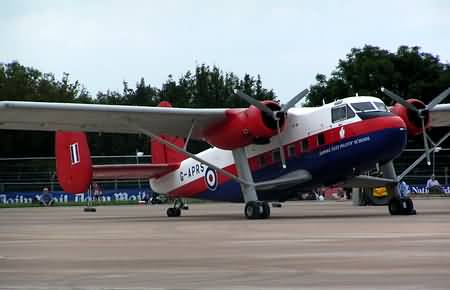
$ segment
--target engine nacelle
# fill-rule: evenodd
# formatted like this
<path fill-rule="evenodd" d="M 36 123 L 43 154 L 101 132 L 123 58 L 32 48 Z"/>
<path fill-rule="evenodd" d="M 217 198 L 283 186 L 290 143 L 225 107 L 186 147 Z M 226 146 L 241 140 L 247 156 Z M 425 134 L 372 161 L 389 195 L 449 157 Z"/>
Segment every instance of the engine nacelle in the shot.
<path fill-rule="evenodd" d="M 206 141 L 216 147 L 227 150 L 230 150 L 246 146 L 252 144 L 264 144 L 269 142 L 271 137 L 277 134 L 277 124 L 273 117 L 253 106 L 251 106 L 247 109 L 231 109 L 227 111 L 227 120 L 205 131 Z M 279 111 L 281 108 L 278 103 L 271 101 L 263 101 L 263 103 L 273 111 Z M 279 119 L 281 131 L 284 127 L 286 117 L 284 113 Z"/>
<path fill-rule="evenodd" d="M 401 117 L 407 126 L 408 134 L 413 137 L 422 134 L 422 122 L 420 117 L 417 112 L 408 109 L 401 104 L 397 103 L 391 108 L 391 112 Z M 421 101 L 416 99 L 408 99 L 406 101 L 414 106 L 418 109 L 423 109 L 427 106 Z M 424 120 L 425 128 L 429 128 L 431 126 L 430 113 L 427 111 L 423 111 Z"/>

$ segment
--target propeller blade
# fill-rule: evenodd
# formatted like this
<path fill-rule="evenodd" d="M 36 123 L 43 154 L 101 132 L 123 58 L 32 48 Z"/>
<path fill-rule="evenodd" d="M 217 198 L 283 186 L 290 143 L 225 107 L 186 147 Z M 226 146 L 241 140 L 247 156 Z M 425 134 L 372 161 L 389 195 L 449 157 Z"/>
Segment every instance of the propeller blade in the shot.
<path fill-rule="evenodd" d="M 262 103 L 257 100 L 238 90 L 234 90 L 234 93 L 242 99 L 249 103 L 249 104 L 253 105 L 262 111 L 271 115 L 273 115 L 273 111 L 268 107 Z"/>
<path fill-rule="evenodd" d="M 289 109 L 293 107 L 302 99 L 309 93 L 309 90 L 307 89 L 305 89 L 302 91 L 285 104 L 283 105 L 282 106 L 281 111 L 285 112 L 289 110 Z"/>
<path fill-rule="evenodd" d="M 450 95 L 450 87 L 441 93 L 430 102 L 426 107 L 429 111 L 441 102 L 449 95 Z"/>
<path fill-rule="evenodd" d="M 288 166 L 286 166 L 286 161 L 284 153 L 283 144 L 281 136 L 281 131 L 279 121 L 279 119 L 278 118 L 276 122 L 277 124 L 277 136 L 279 144 L 280 156 L 281 161 L 282 165 L 283 170 L 284 169 Z"/>
<path fill-rule="evenodd" d="M 424 118 L 420 119 L 422 120 L 423 140 L 424 138 L 424 148 L 426 153 L 426 157 L 427 163 L 430 167 L 431 164 L 429 150 L 428 142 L 427 137 L 425 125 L 424 120 Z"/>
<path fill-rule="evenodd" d="M 401 104 L 407 108 L 413 111 L 420 113 L 420 112 L 416 107 L 409 103 L 408 102 L 398 95 L 383 87 L 381 87 L 381 91 L 395 101 Z"/>

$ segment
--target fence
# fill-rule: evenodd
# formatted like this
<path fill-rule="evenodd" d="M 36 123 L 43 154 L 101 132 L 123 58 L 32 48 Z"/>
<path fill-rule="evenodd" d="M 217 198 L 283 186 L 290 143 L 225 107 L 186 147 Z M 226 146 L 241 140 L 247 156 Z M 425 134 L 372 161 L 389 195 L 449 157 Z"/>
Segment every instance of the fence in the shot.
<path fill-rule="evenodd" d="M 12 192 L 41 191 L 43 187 L 49 187 L 51 191 L 58 191 L 62 190 L 58 184 L 55 172 L 55 161 L 54 157 L 39 157 L 35 158 L 0 158 L 0 192 Z M 434 173 L 437 179 L 444 185 L 449 185 L 448 171 L 450 164 L 450 149 L 442 149 L 438 152 L 432 153 L 431 157 L 432 165 L 428 166 L 425 161 L 420 164 L 405 177 L 405 181 L 409 184 L 425 184 L 427 179 Z M 151 155 L 125 155 L 121 156 L 92 156 L 94 164 L 139 164 L 150 163 Z M 149 189 L 148 180 L 107 180 L 97 183 L 105 190 L 117 190 L 125 188 Z M 394 163 L 398 174 L 400 173 L 418 158 L 424 151 L 420 149 L 407 149 Z"/>
<path fill-rule="evenodd" d="M 51 191 L 62 191 L 58 183 L 55 171 L 55 157 L 37 157 L 35 158 L 0 158 L 0 192 L 13 192 L 40 191 L 44 187 L 49 187 Z M 141 164 L 150 163 L 151 155 L 123 155 L 121 156 L 92 156 L 94 164 Z M 117 190 L 127 188 L 148 189 L 149 185 L 148 180 L 108 180 L 97 182 L 104 190 Z"/>

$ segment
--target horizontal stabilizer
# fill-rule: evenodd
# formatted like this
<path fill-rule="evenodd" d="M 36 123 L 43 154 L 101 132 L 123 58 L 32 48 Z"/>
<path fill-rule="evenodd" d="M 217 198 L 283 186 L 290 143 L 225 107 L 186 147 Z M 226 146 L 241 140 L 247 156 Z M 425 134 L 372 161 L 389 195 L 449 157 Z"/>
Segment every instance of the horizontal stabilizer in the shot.
<path fill-rule="evenodd" d="M 119 179 L 136 179 L 141 178 L 146 179 L 159 177 L 179 168 L 180 163 L 168 163 L 164 164 L 127 164 L 105 165 L 93 165 L 93 180 Z"/>

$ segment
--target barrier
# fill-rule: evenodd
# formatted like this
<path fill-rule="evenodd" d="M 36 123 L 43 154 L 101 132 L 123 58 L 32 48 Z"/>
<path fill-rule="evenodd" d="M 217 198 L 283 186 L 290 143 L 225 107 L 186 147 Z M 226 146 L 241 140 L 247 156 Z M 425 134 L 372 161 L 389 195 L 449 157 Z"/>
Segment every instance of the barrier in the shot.
<path fill-rule="evenodd" d="M 419 194 L 423 194 L 428 193 L 428 189 L 427 189 L 426 185 L 409 185 L 410 187 L 410 191 L 413 193 Z M 443 185 L 442 188 L 444 192 L 448 195 L 450 194 L 450 185 Z"/>
<path fill-rule="evenodd" d="M 146 195 L 148 196 L 152 194 L 151 189 L 128 188 L 130 189 L 108 190 L 103 190 L 101 195 L 98 196 L 98 200 L 102 202 L 123 201 L 138 201 L 143 199 Z M 6 192 L 4 193 L 0 193 L 0 204 L 11 204 L 30 203 L 38 201 L 42 192 Z M 74 194 L 66 193 L 62 191 L 57 191 L 55 192 L 51 192 L 55 202 L 62 203 L 81 203 L 90 201 L 89 193 Z M 424 194 L 428 192 L 426 185 L 410 185 L 410 189 L 412 193 L 420 194 Z M 446 185 L 442 187 L 446 194 L 450 196 L 450 185 Z"/>
<path fill-rule="evenodd" d="M 109 190 L 103 190 L 101 195 L 98 196 L 98 201 L 106 202 L 117 201 L 138 201 L 143 199 L 147 195 L 151 195 L 152 193 L 150 189 L 145 189 L 129 188 L 131 189 Z M 38 201 L 42 192 L 7 192 L 5 193 L 0 193 L 0 204 L 8 204 L 31 203 Z M 66 193 L 61 191 L 51 192 L 54 201 L 58 203 L 81 203 L 90 201 L 90 197 L 88 193 L 74 194 Z"/>

